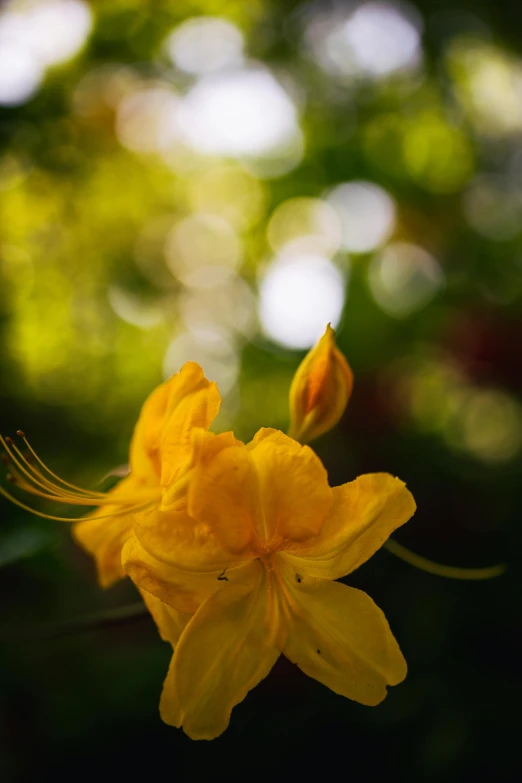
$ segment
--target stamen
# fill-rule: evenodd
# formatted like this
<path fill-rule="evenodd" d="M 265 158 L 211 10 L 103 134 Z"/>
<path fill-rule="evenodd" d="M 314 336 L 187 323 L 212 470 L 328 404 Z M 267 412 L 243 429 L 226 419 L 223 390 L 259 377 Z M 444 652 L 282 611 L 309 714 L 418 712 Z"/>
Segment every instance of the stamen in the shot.
<path fill-rule="evenodd" d="M 34 494 L 39 494 L 45 497 L 45 492 L 52 491 L 54 496 L 51 499 L 71 498 L 71 492 L 66 492 L 46 479 L 28 463 L 19 449 L 12 443 L 10 448 L 7 444 L 7 437 L 4 441 L 0 435 L 0 442 L 4 447 L 11 462 L 9 466 L 13 474 L 19 472 L 18 479 L 25 490 Z M 101 492 L 96 495 L 86 496 L 91 498 L 102 499 L 104 496 Z M 76 493 L 72 497 L 86 497 Z M 17 471 L 13 470 L 13 465 L 16 467 Z M 32 484 L 26 484 L 28 479 Z M 97 505 L 93 501 L 90 505 Z M 42 490 L 46 491 L 42 494 Z M 32 486 L 34 484 L 36 488 Z"/>
<path fill-rule="evenodd" d="M 499 576 L 505 572 L 508 567 L 504 564 L 498 564 L 490 567 L 480 568 L 463 568 L 443 565 L 436 563 L 413 552 L 392 539 L 388 539 L 384 546 L 390 552 L 411 565 L 428 573 L 443 577 L 460 580 L 484 580 L 493 578 Z"/>
<path fill-rule="evenodd" d="M 42 460 L 40 459 L 35 451 L 29 443 L 23 431 L 19 430 L 18 433 L 22 439 L 31 454 L 48 474 L 56 481 L 71 489 L 89 496 L 99 496 L 105 494 L 103 493 L 94 492 L 77 486 L 62 479 L 48 468 Z"/>
<path fill-rule="evenodd" d="M 30 453 L 49 474 L 63 485 L 58 484 L 50 480 L 27 459 L 10 437 L 0 438 L 0 443 L 5 449 L 7 456 L 7 461 L 10 471 L 8 480 L 27 492 L 47 500 L 73 505 L 96 507 L 105 505 L 125 507 L 121 513 L 128 513 L 136 507 L 136 494 L 130 496 L 116 495 L 111 492 L 97 492 L 83 489 L 61 479 L 48 468 L 30 446 L 23 432 L 19 429 L 18 434 L 22 437 L 28 448 Z M 139 507 L 146 507 L 159 498 L 156 490 L 139 492 Z M 47 518 L 64 519 L 44 514 L 38 514 Z M 37 512 L 24 505 L 22 506 L 36 514 Z"/>
<path fill-rule="evenodd" d="M 32 514 L 51 520 L 69 522 L 79 522 L 85 519 L 85 517 L 81 517 L 77 518 L 73 517 L 60 517 L 40 512 L 26 505 L 13 496 L 0 486 L 0 494 L 13 503 L 24 510 Z M 146 508 L 151 504 L 148 502 L 132 506 L 128 506 L 121 510 L 107 515 L 96 515 L 95 519 L 104 519 L 127 515 Z"/>

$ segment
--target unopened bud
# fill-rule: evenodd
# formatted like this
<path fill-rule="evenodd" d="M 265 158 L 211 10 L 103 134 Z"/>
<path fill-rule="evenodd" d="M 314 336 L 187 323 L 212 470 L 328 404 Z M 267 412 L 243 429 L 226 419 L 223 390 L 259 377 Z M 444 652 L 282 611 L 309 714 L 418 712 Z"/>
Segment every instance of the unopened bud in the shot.
<path fill-rule="evenodd" d="M 290 436 L 302 443 L 310 442 L 334 427 L 342 416 L 350 397 L 353 385 L 353 374 L 345 358 L 336 345 L 334 331 L 329 324 L 324 334 L 317 344 L 306 356 L 297 370 L 290 389 L 290 405 L 291 419 Z"/>

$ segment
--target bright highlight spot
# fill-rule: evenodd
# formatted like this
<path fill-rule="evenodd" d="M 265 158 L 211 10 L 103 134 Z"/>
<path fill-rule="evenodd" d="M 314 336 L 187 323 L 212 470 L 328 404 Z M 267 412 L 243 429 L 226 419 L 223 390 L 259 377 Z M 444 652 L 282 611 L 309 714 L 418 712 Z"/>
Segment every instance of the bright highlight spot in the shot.
<path fill-rule="evenodd" d="M 66 61 L 73 57 L 83 46 L 92 28 L 92 16 L 89 6 L 82 0 L 42 0 L 38 2 L 16 5 L 0 14 L 0 105 L 18 105 L 23 103 L 35 93 L 40 85 L 46 68 Z"/>
<path fill-rule="evenodd" d="M 336 212 L 341 222 L 342 236 L 341 244 L 343 248 L 351 252 L 362 253 L 371 251 L 378 247 L 388 238 L 395 228 L 396 213 L 395 202 L 385 190 L 374 184 L 362 181 L 356 181 L 339 185 L 330 192 L 327 198 L 327 202 Z"/>
<path fill-rule="evenodd" d="M 314 57 L 325 70 L 335 76 L 350 80 L 361 78 L 379 79 L 401 72 L 409 71 L 417 67 L 422 57 L 420 36 L 421 22 L 418 14 L 412 8 L 384 2 L 365 2 L 350 13 L 342 13 L 340 5 L 338 11 L 319 14 L 311 21 L 306 32 L 306 38 Z"/>
<path fill-rule="evenodd" d="M 339 322 L 344 304 L 345 292 L 345 282 L 342 275 L 328 258 L 310 254 L 299 257 L 294 256 L 277 258 L 268 268 L 260 286 L 259 314 L 263 330 L 271 339 L 285 346 L 293 348 L 310 348 L 324 332 L 325 325 L 330 322 L 334 328 Z"/>
<path fill-rule="evenodd" d="M 201 17 L 190 19 L 178 26 L 171 34 L 167 40 L 167 47 L 171 60 L 179 69 L 191 74 L 202 75 L 226 68 L 236 67 L 241 65 L 243 57 L 243 37 L 239 29 L 231 23 L 223 19 L 214 17 Z"/>
<path fill-rule="evenodd" d="M 176 224 L 169 233 L 165 247 L 166 260 L 171 273 L 187 286 L 198 288 L 210 288 L 225 282 L 233 276 L 241 261 L 242 255 L 242 247 L 238 235 L 228 223 L 215 215 L 197 214 L 188 217 Z"/>
<path fill-rule="evenodd" d="M 368 274 L 371 291 L 378 305 L 386 312 L 395 317 L 405 317 L 425 306 L 435 295 L 444 283 L 442 270 L 435 259 L 421 247 L 406 243 L 393 243 L 384 248 L 371 262 Z"/>
<path fill-rule="evenodd" d="M 43 69 L 39 61 L 31 51 L 20 48 L 17 44 L 0 39 L 0 105 L 13 106 L 23 104 L 37 91 L 43 78 Z"/>
<path fill-rule="evenodd" d="M 203 154 L 237 157 L 252 157 L 268 155 L 279 148 L 292 145 L 299 133 L 295 107 L 287 94 L 271 74 L 261 69 L 250 69 L 205 77 L 186 95 L 180 107 L 179 118 L 180 135 L 187 146 Z"/>
<path fill-rule="evenodd" d="M 351 51 L 356 64 L 365 75 L 379 77 L 416 65 L 420 57 L 420 35 L 417 26 L 397 7 L 389 3 L 369 2 L 360 6 L 347 22 L 344 30 L 347 43 Z"/>
<path fill-rule="evenodd" d="M 32 48 L 43 64 L 49 66 L 64 62 L 72 58 L 83 46 L 92 28 L 92 16 L 89 6 L 81 0 L 40 0 L 40 2 L 30 5 L 27 11 L 22 13 L 26 45 Z"/>

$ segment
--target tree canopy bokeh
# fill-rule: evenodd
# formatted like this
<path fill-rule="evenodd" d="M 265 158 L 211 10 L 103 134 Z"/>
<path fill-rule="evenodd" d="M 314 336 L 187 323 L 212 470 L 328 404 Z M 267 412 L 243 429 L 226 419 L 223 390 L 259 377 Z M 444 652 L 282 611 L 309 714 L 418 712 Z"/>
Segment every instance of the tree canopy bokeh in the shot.
<path fill-rule="evenodd" d="M 1 432 L 12 435 L 21 426 L 51 467 L 72 481 L 93 485 L 127 458 L 128 441 L 141 404 L 153 387 L 188 360 L 198 361 L 225 398 L 216 427 L 248 440 L 260 426 L 288 427 L 288 389 L 299 360 L 331 321 L 355 375 L 354 395 L 339 427 L 316 444 L 334 485 L 367 471 L 388 471 L 408 482 L 419 511 L 396 539 L 437 562 L 473 567 L 507 561 L 507 575 L 487 583 L 453 583 L 415 570 L 382 551 L 351 578 L 382 605 L 410 665 L 408 678 L 376 710 L 343 701 L 284 662 L 235 710 L 228 734 L 203 748 L 160 723 L 156 703 L 169 654 L 148 619 L 51 638 L 46 630 L 132 604 L 138 596 L 129 582 L 103 593 L 97 586 L 92 562 L 73 545 L 67 525 L 41 520 L 2 501 L 0 536 L 2 600 L 2 764 L 9 780 L 77 778 L 170 774 L 190 781 L 251 779 L 276 773 L 303 779 L 334 774 L 375 778 L 393 769 L 403 781 L 516 780 L 517 699 L 520 695 L 520 498 L 522 438 L 522 50 L 517 3 L 459 0 L 300 2 L 293 0 L 40 0 L 12 1 L 0 8 L 0 288 Z"/>

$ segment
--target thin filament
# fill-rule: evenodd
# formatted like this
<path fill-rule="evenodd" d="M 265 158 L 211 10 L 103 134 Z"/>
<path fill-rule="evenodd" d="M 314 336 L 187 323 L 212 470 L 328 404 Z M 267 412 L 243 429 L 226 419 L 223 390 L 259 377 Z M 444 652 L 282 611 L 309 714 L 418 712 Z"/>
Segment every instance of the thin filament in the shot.
<path fill-rule="evenodd" d="M 85 490 L 61 479 L 48 469 L 30 446 L 25 437 L 21 436 L 30 451 L 47 472 L 61 482 L 66 487 L 61 487 L 48 479 L 30 463 L 14 443 L 0 436 L 0 443 L 4 448 L 12 464 L 10 470 L 16 483 L 22 490 L 45 499 L 68 504 L 94 507 L 106 505 L 136 505 L 136 495 L 130 496 L 118 495 L 114 497 L 113 493 L 93 492 L 89 490 Z M 152 501 L 158 494 L 154 491 L 144 492 L 140 493 L 140 500 L 144 495 Z M 73 491 L 64 488 L 69 486 Z"/>
<path fill-rule="evenodd" d="M 52 490 L 55 494 L 69 497 L 71 492 L 50 481 L 44 476 L 33 466 L 29 462 L 16 445 L 0 436 L 0 442 L 4 448 L 10 460 L 24 476 L 35 484 L 39 489 Z M 74 495 L 75 496 L 98 498 L 104 497 L 104 493 L 90 491 L 77 488 Z"/>
<path fill-rule="evenodd" d="M 40 517 L 57 521 L 74 522 L 79 522 L 86 518 L 84 517 L 77 518 L 71 517 L 60 517 L 40 512 L 26 505 L 13 496 L 0 486 L 0 494 L 13 503 L 24 510 Z M 96 519 L 112 518 L 113 517 L 126 515 L 145 508 L 151 503 L 147 502 L 132 506 L 128 506 L 119 511 L 105 515 L 96 515 Z"/>
<path fill-rule="evenodd" d="M 92 492 L 65 481 L 58 476 L 46 466 L 29 443 L 25 435 L 20 435 L 25 444 L 30 452 L 45 471 L 54 479 L 65 486 L 82 493 L 94 496 L 98 496 L 103 493 Z"/>
<path fill-rule="evenodd" d="M 60 496 L 67 497 L 71 497 L 71 490 L 65 487 L 60 486 L 49 479 L 28 460 L 17 447 L 13 445 L 13 451 L 16 451 L 25 468 L 24 473 L 29 478 L 37 485 L 45 490 L 49 490 Z M 78 491 L 73 492 L 75 497 L 83 497 L 93 499 L 102 498 L 105 493 L 86 490 Z"/>
<path fill-rule="evenodd" d="M 84 499 L 88 505 L 96 505 L 106 496 L 102 493 L 85 496 L 79 493 L 73 494 L 50 482 L 30 465 L 20 451 L 13 443 L 10 449 L 8 445 L 0 435 L 0 441 L 4 447 L 12 463 L 10 467 L 12 474 L 23 489 L 34 494 L 51 499 L 63 502 L 65 501 L 70 502 L 74 499 Z M 54 494 L 51 496 L 44 494 L 49 490 Z"/>
<path fill-rule="evenodd" d="M 485 580 L 497 577 L 504 573 L 507 567 L 505 564 L 498 564 L 493 566 L 482 568 L 463 568 L 439 564 L 434 562 L 411 551 L 402 545 L 391 539 L 385 542 L 384 547 L 393 554 L 413 566 L 428 573 L 447 578 L 461 580 Z"/>

